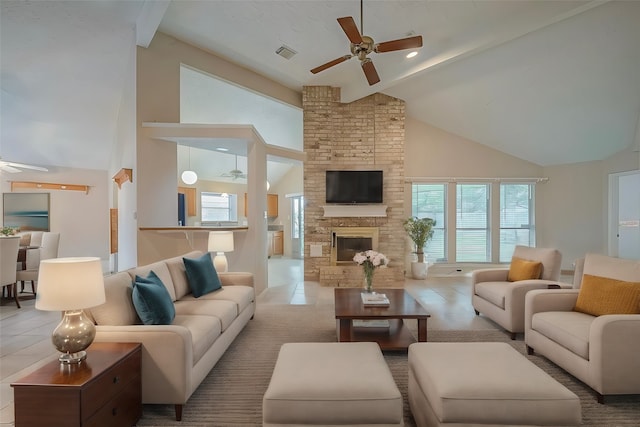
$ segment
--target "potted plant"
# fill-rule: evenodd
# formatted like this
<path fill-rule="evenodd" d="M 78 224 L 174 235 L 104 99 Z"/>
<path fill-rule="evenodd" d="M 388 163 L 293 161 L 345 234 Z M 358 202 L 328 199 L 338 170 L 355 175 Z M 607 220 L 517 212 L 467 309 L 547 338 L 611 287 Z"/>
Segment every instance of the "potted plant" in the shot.
<path fill-rule="evenodd" d="M 4 227 L 4 226 L 0 228 L 0 236 L 7 237 L 15 235 L 18 230 L 16 228 L 12 227 Z"/>
<path fill-rule="evenodd" d="M 405 230 L 411 239 L 415 246 L 415 252 L 418 258 L 417 262 L 412 262 L 412 273 L 414 278 L 418 279 L 422 279 L 426 278 L 426 272 L 429 264 L 424 263 L 424 253 L 423 248 L 433 236 L 436 222 L 433 218 L 425 218 L 409 217 L 403 224 Z"/>

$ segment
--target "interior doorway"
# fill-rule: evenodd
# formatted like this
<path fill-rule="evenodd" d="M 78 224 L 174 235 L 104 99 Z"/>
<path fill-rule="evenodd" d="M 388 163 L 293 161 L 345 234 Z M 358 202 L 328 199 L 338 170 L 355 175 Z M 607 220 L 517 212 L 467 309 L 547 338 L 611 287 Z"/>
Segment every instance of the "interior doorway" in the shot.
<path fill-rule="evenodd" d="M 640 193 L 637 188 L 640 188 L 640 171 L 632 171 L 623 173 L 611 174 L 609 178 L 610 210 L 610 226 L 609 251 L 611 255 L 628 259 L 640 259 Z"/>
<path fill-rule="evenodd" d="M 303 259 L 304 235 L 304 195 L 295 195 L 290 197 L 291 203 L 291 257 L 294 259 Z"/>

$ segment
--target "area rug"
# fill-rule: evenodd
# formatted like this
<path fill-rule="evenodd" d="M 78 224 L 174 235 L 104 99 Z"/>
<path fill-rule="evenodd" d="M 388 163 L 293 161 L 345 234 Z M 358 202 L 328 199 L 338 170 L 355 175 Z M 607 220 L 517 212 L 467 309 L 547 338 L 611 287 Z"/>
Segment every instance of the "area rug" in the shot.
<path fill-rule="evenodd" d="M 288 342 L 336 342 L 336 331 L 332 305 L 277 305 L 267 304 L 258 306 L 255 316 L 236 339 L 184 407 L 183 418 L 179 423 L 175 421 L 173 405 L 144 405 L 143 415 L 138 426 L 262 426 L 262 398 L 267 388 L 280 346 Z M 477 330 L 434 330 L 428 329 L 428 341 L 441 342 L 506 342 L 580 397 L 582 407 L 583 425 L 595 427 L 640 426 L 640 398 L 636 396 L 611 397 L 606 405 L 598 404 L 594 393 L 582 383 L 542 357 L 526 355 L 523 339 L 511 341 L 506 333 L 497 329 Z M 407 395 L 408 369 L 406 352 L 385 352 L 385 358 L 404 399 L 404 417 L 406 426 L 415 426 L 408 404 Z M 415 325 L 409 320 L 408 324 L 415 334 Z"/>

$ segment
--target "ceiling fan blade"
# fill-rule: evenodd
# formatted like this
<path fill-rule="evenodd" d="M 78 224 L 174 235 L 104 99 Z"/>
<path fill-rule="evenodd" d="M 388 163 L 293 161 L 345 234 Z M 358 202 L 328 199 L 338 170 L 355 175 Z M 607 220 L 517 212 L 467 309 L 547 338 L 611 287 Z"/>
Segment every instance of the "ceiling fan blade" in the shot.
<path fill-rule="evenodd" d="M 378 53 L 381 53 L 406 49 L 422 47 L 422 36 L 415 36 L 411 37 L 395 40 L 384 42 L 377 44 L 374 50 Z"/>
<path fill-rule="evenodd" d="M 27 169 L 45 172 L 49 172 L 47 168 L 30 165 L 20 163 L 10 162 L 4 162 L 6 165 L 11 167 L 18 168 Z"/>
<path fill-rule="evenodd" d="M 323 71 L 333 66 L 343 62 L 351 58 L 353 56 L 351 55 L 345 55 L 341 57 L 333 60 L 315 68 L 311 70 L 311 73 L 316 74 L 319 72 Z"/>
<path fill-rule="evenodd" d="M 4 172 L 11 173 L 17 173 L 21 172 L 21 170 L 10 166 L 6 164 L 0 164 L 0 170 L 3 170 Z"/>
<path fill-rule="evenodd" d="M 338 22 L 347 36 L 351 43 L 358 44 L 362 43 L 362 37 L 359 31 L 355 22 L 352 17 L 343 17 L 341 18 L 337 18 Z"/>
<path fill-rule="evenodd" d="M 367 59 L 363 60 L 361 64 L 363 70 L 369 84 L 369 85 L 373 85 L 379 82 L 380 79 L 373 63 L 368 57 Z"/>

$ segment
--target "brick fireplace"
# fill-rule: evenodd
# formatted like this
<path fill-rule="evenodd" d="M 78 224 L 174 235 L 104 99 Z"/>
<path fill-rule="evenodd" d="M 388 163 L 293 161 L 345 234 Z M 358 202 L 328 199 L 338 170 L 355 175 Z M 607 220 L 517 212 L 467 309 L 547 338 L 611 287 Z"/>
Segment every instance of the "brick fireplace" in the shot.
<path fill-rule="evenodd" d="M 362 286 L 363 278 L 362 268 L 352 261 L 354 251 L 362 245 L 363 241 L 349 240 L 363 236 L 346 236 L 345 243 L 357 246 L 347 250 L 340 261 L 334 258 L 334 232 L 343 228 L 377 229 L 377 250 L 385 254 L 390 260 L 389 268 L 377 269 L 374 278 L 374 286 L 397 287 L 404 284 L 404 261 L 407 254 L 406 235 L 401 224 L 406 216 L 404 210 L 404 152 L 405 130 L 405 104 L 402 100 L 377 93 L 347 104 L 340 102 L 340 89 L 326 86 L 304 86 L 303 92 L 304 148 L 307 159 L 304 164 L 305 224 L 304 272 L 305 280 L 319 281 L 322 286 Z M 384 175 L 383 186 L 383 204 L 387 206 L 383 214 L 363 215 L 354 207 L 353 212 L 337 215 L 325 215 L 325 171 L 338 169 L 351 170 L 382 170 Z M 314 248 L 312 257 L 310 247 Z"/>

